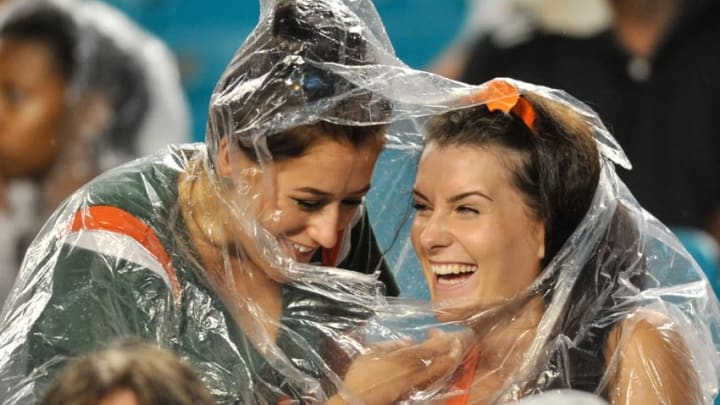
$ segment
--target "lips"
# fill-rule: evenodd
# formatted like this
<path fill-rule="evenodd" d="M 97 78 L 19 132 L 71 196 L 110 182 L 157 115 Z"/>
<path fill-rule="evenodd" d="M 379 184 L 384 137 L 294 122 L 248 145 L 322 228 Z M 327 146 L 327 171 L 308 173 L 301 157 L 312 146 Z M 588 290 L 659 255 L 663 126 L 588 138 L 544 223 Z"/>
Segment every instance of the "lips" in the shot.
<path fill-rule="evenodd" d="M 314 250 L 313 248 L 298 244 L 294 242 L 290 242 L 292 248 L 299 252 L 299 253 L 304 254 L 311 252 Z"/>
<path fill-rule="evenodd" d="M 288 239 L 282 239 L 281 244 L 283 245 L 285 252 L 299 262 L 310 262 L 317 248 L 301 244 Z"/>
<path fill-rule="evenodd" d="M 442 290 L 447 289 L 453 289 L 462 287 L 478 270 L 477 266 L 471 264 L 453 263 L 448 264 L 431 264 L 431 271 L 436 275 L 435 283 L 435 287 Z"/>

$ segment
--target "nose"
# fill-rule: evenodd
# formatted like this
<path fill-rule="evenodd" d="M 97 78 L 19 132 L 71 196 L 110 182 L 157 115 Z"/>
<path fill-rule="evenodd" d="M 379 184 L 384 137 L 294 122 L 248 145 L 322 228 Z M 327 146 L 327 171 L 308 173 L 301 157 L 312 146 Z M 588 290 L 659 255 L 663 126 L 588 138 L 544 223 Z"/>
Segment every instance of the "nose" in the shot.
<path fill-rule="evenodd" d="M 420 242 L 425 250 L 432 251 L 445 247 L 446 247 L 452 243 L 452 236 L 448 229 L 445 219 L 440 214 L 436 214 L 426 219 L 421 226 Z"/>
<path fill-rule="evenodd" d="M 336 245 L 338 239 L 339 223 L 339 215 L 340 217 L 339 207 L 334 204 L 332 204 L 325 207 L 320 211 L 313 215 L 310 220 L 308 226 L 308 234 L 314 241 L 324 248 L 330 249 Z"/>

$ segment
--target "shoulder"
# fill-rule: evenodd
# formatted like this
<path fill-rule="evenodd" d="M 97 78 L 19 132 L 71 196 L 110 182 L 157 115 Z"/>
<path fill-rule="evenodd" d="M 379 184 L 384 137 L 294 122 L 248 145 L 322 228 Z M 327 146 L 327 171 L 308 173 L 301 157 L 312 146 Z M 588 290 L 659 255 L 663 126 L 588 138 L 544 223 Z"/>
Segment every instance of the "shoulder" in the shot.
<path fill-rule="evenodd" d="M 103 173 L 77 192 L 74 196 L 79 208 L 103 205 L 117 207 L 145 221 L 153 222 L 159 218 L 165 218 L 169 209 L 173 206 L 177 196 L 177 183 L 179 175 L 187 170 L 191 160 L 205 151 L 204 146 L 200 144 L 187 144 L 168 147 L 155 154 L 135 160 Z"/>
<path fill-rule="evenodd" d="M 605 347 L 605 357 L 609 379 L 608 392 L 613 403 L 653 403 L 683 404 L 688 403 L 702 403 L 702 393 L 693 363 L 693 359 L 681 332 L 680 325 L 666 315 L 652 310 L 639 309 L 630 314 L 611 329 Z"/>
<path fill-rule="evenodd" d="M 625 358 L 631 358 L 640 354 L 639 350 L 658 355 L 668 354 L 664 352 L 683 341 L 678 325 L 669 317 L 659 312 L 645 309 L 639 309 L 630 314 L 611 329 L 605 345 L 605 356 L 608 360 L 615 352 L 623 353 Z"/>

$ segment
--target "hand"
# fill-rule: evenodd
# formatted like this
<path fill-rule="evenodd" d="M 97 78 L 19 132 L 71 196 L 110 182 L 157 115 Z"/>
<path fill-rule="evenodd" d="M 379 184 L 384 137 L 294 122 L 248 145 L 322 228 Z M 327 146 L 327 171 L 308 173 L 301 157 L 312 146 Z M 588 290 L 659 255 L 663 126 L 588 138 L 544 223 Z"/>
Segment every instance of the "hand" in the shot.
<path fill-rule="evenodd" d="M 412 340 L 392 341 L 374 344 L 368 352 L 354 359 L 345 377 L 345 388 L 366 405 L 381 405 L 394 403 L 403 398 L 416 389 L 422 389 L 445 376 L 449 377 L 462 360 L 465 344 L 469 335 L 464 333 L 446 333 L 435 329 L 424 342 L 415 345 Z M 331 399 L 330 404 L 346 403 L 337 395 Z"/>

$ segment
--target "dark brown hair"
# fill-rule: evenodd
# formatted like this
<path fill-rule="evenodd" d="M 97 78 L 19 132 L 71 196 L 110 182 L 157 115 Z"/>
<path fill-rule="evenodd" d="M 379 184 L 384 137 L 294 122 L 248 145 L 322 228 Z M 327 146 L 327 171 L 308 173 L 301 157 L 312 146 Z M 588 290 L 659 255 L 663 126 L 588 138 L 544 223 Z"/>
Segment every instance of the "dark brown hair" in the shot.
<path fill-rule="evenodd" d="M 268 136 L 265 139 L 268 151 L 275 162 L 300 157 L 312 146 L 323 140 L 329 140 L 356 148 L 369 144 L 381 149 L 384 143 L 384 125 L 366 126 L 348 126 L 336 125 L 322 121 L 315 124 L 301 126 L 276 134 Z M 254 163 L 260 160 L 257 152 L 256 145 L 247 145 L 239 142 L 239 147 Z"/>
<path fill-rule="evenodd" d="M 369 90 L 361 88 L 342 77 L 317 65 L 330 62 L 348 66 L 370 65 L 376 63 L 376 57 L 370 49 L 366 35 L 371 35 L 362 22 L 352 11 L 321 0 L 282 0 L 276 6 L 270 19 L 259 26 L 233 60 L 216 87 L 208 121 L 207 143 L 213 157 L 221 139 L 228 136 L 255 162 L 264 141 L 273 159 L 278 160 L 300 156 L 316 142 L 322 139 L 329 139 L 357 147 L 383 134 L 386 122 L 393 108 L 388 100 Z M 252 133 L 264 124 L 290 120 L 293 115 L 307 116 L 297 111 L 309 105 L 318 113 L 318 117 L 280 131 L 260 129 L 261 133 Z M 336 123 L 322 121 L 323 117 L 337 119 Z M 252 81 L 253 85 L 244 90 L 243 85 Z"/>
<path fill-rule="evenodd" d="M 122 340 L 104 350 L 81 356 L 72 361 L 56 379 L 46 393 L 42 405 L 95 405 L 106 396 L 115 392 L 126 389 L 133 392 L 141 405 L 208 405 L 215 404 L 203 383 L 190 366 L 183 362 L 172 353 L 157 346 L 137 339 Z"/>

